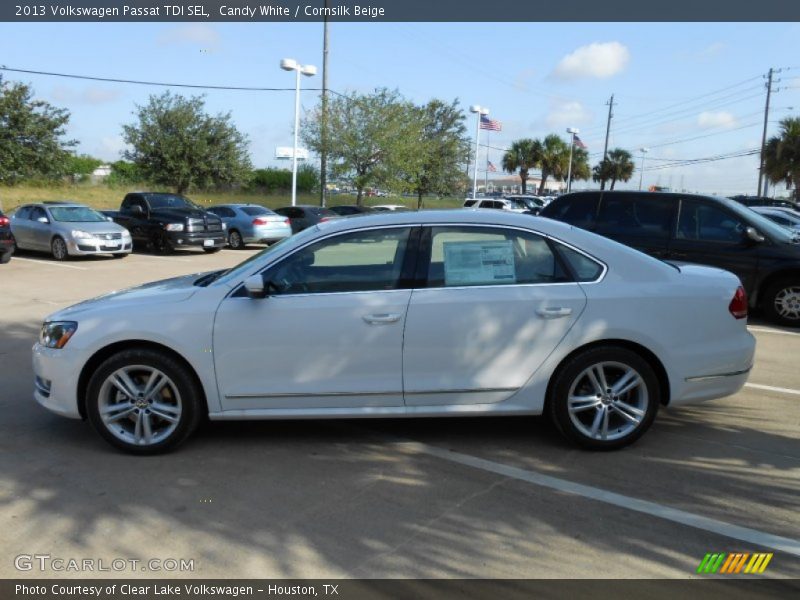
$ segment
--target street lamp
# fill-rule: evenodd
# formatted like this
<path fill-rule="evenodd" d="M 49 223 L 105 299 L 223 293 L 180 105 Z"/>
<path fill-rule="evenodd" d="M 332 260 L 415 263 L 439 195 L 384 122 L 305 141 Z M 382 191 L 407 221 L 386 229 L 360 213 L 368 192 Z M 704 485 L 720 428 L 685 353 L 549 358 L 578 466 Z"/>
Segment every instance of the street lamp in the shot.
<path fill-rule="evenodd" d="M 642 185 L 643 175 L 645 160 L 645 155 L 649 152 L 648 148 L 643 147 L 639 149 L 642 154 L 642 159 L 640 172 L 639 191 L 643 190 L 642 189 Z"/>
<path fill-rule="evenodd" d="M 317 70 L 315 66 L 311 65 L 300 65 L 295 59 L 282 59 L 280 62 L 281 69 L 288 71 L 296 71 L 296 77 L 295 111 L 294 118 L 294 134 L 292 164 L 292 206 L 296 206 L 298 144 L 299 121 L 300 103 L 300 74 L 310 77 L 316 74 Z"/>
<path fill-rule="evenodd" d="M 575 141 L 575 136 L 579 133 L 579 129 L 570 127 L 566 129 L 567 133 L 571 134 L 570 147 L 570 151 L 568 171 L 567 182 L 567 193 L 571 192 L 571 174 L 573 158 L 573 153 Z"/>
<path fill-rule="evenodd" d="M 477 185 L 478 163 L 479 141 L 480 123 L 481 117 L 489 114 L 489 109 L 485 107 L 481 107 L 480 105 L 473 105 L 469 108 L 471 112 L 476 114 L 477 118 L 476 126 L 475 155 L 475 162 L 472 197 L 475 200 L 477 196 Z"/>

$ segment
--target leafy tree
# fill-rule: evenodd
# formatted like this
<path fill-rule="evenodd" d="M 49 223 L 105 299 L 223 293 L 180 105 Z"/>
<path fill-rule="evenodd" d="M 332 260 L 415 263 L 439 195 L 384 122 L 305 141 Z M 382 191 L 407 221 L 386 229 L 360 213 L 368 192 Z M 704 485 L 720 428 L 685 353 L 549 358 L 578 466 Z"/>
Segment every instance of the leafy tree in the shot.
<path fill-rule="evenodd" d="M 605 188 L 606 182 L 611 181 L 610 189 L 613 190 L 616 182 L 621 181 L 626 182 L 630 180 L 633 174 L 635 167 L 631 153 L 619 147 L 608 152 L 607 158 L 603 159 L 594 167 L 592 177 L 595 182 L 600 182 L 601 186 L 601 190 Z"/>
<path fill-rule="evenodd" d="M 323 140 L 320 110 L 316 110 L 304 120 L 302 135 L 304 143 L 317 154 L 327 150 L 328 159 L 333 162 L 333 176 L 350 176 L 357 191 L 357 204 L 362 205 L 363 190 L 369 186 L 397 182 L 398 173 L 406 171 L 420 138 L 419 125 L 409 118 L 413 107 L 396 92 L 382 88 L 365 95 L 354 93 L 337 97 L 328 102 L 327 119 L 327 137 Z"/>
<path fill-rule="evenodd" d="M 571 176 L 573 181 L 580 180 L 589 180 L 592 175 L 592 170 L 589 163 L 588 157 L 588 153 L 587 149 L 575 147 L 573 151 L 572 168 Z"/>
<path fill-rule="evenodd" d="M 13 185 L 26 178 L 57 178 L 65 173 L 68 159 L 70 155 L 68 149 L 76 144 L 76 141 L 63 139 L 70 116 L 66 109 L 57 108 L 44 101 L 34 99 L 32 89 L 25 84 L 4 82 L 0 76 L 0 181 Z"/>
<path fill-rule="evenodd" d="M 312 193 L 320 186 L 320 174 L 318 169 L 309 164 L 303 164 L 298 167 L 297 180 L 297 191 L 303 193 Z"/>
<path fill-rule="evenodd" d="M 292 173 L 290 169 L 267 168 L 265 169 L 257 169 L 252 172 L 249 184 L 250 189 L 256 191 L 270 193 L 291 191 Z M 297 188 L 299 192 L 306 193 L 311 193 L 319 186 L 319 171 L 311 165 L 307 164 L 299 165 L 297 180 Z"/>
<path fill-rule="evenodd" d="M 104 162 L 86 154 L 76 155 L 72 154 L 67 157 L 65 171 L 74 180 L 84 180 L 98 167 Z"/>
<path fill-rule="evenodd" d="M 541 179 L 538 191 L 539 195 L 543 194 L 548 179 L 551 175 L 557 180 L 562 181 L 566 181 L 569 161 L 569 146 L 562 138 L 555 134 L 551 134 L 546 136 L 541 144 L 539 164 L 541 171 Z"/>
<path fill-rule="evenodd" d="M 521 181 L 522 193 L 525 194 L 527 190 L 527 181 L 529 177 L 529 169 L 540 167 L 542 154 L 542 144 L 539 140 L 526 138 L 514 141 L 503 156 L 502 161 L 502 169 L 508 173 L 513 173 L 519 170 L 519 174 Z"/>
<path fill-rule="evenodd" d="M 469 140 L 466 134 L 465 116 L 456 99 L 449 104 L 435 98 L 423 106 L 415 107 L 407 116 L 419 127 L 417 143 L 412 154 L 403 158 L 404 171 L 401 177 L 405 188 L 417 194 L 418 208 L 422 208 L 424 195 L 432 194 L 441 195 L 449 194 L 462 183 L 464 166 L 469 154 Z"/>
<path fill-rule="evenodd" d="M 154 183 L 175 188 L 178 193 L 183 193 L 191 186 L 203 189 L 215 186 L 238 183 L 245 180 L 251 169 L 247 148 L 249 138 L 237 130 L 232 122 L 230 113 L 213 116 L 204 113 L 205 103 L 203 97 L 186 98 L 167 92 L 159 96 L 151 96 L 147 105 L 137 107 L 137 123 L 123 126 L 124 140 L 132 149 L 124 152 L 124 158 L 134 163 L 145 178 Z"/>
<path fill-rule="evenodd" d="M 800 201 L 800 117 L 790 117 L 782 120 L 780 124 L 780 135 L 769 138 L 765 150 L 765 174 L 773 184 L 784 182 L 788 188 L 794 187 L 793 193 L 795 201 Z"/>
<path fill-rule="evenodd" d="M 106 182 L 111 185 L 123 185 L 143 182 L 144 178 L 135 164 L 122 160 L 111 163 L 111 172 Z"/>

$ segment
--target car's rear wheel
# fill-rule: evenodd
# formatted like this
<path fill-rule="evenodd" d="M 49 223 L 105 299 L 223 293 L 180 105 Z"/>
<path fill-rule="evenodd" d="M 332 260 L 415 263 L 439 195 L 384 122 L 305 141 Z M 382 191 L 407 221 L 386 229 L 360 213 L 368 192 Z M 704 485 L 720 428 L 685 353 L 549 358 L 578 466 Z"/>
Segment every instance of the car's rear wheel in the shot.
<path fill-rule="evenodd" d="M 243 239 L 240 233 L 236 230 L 230 230 L 228 238 L 228 243 L 231 248 L 235 250 L 240 250 L 245 248 L 245 244 Z"/>
<path fill-rule="evenodd" d="M 200 421 L 203 403 L 201 390 L 189 369 L 170 355 L 159 351 L 147 349 L 133 349 L 119 352 L 103 362 L 91 377 L 87 390 L 87 414 L 93 426 L 104 439 L 117 448 L 136 454 L 155 454 L 173 449 L 190 435 Z"/>
<path fill-rule="evenodd" d="M 64 240 L 60 237 L 54 237 L 51 243 L 51 253 L 54 259 L 58 261 L 65 261 L 68 257 L 68 251 L 67 246 Z"/>
<path fill-rule="evenodd" d="M 800 327 L 800 281 L 785 279 L 772 284 L 765 290 L 762 304 L 765 315 L 769 320 L 778 324 L 793 327 Z"/>
<path fill-rule="evenodd" d="M 548 400 L 550 414 L 559 429 L 568 439 L 587 449 L 608 450 L 621 448 L 632 443 L 642 436 L 651 425 L 656 415 L 660 401 L 660 388 L 656 374 L 648 362 L 631 350 L 612 346 L 603 346 L 589 349 L 576 355 L 560 368 L 551 387 L 551 395 Z"/>

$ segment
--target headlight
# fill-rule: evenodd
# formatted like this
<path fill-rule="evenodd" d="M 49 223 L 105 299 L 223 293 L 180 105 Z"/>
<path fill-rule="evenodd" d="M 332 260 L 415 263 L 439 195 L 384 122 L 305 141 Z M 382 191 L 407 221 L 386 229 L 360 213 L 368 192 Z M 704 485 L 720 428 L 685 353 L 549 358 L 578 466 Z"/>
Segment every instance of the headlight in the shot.
<path fill-rule="evenodd" d="M 171 224 L 166 224 L 165 223 L 164 228 L 166 231 L 170 231 L 179 232 L 184 230 L 184 225 L 180 223 L 169 223 Z"/>
<path fill-rule="evenodd" d="M 223 222 L 221 225 L 222 225 L 222 230 L 226 230 L 227 228 L 227 224 Z"/>
<path fill-rule="evenodd" d="M 42 326 L 39 340 L 40 344 L 48 348 L 53 348 L 60 349 L 64 347 L 77 329 L 79 323 L 70 321 L 55 321 L 51 322 L 45 322 Z"/>
<path fill-rule="evenodd" d="M 89 239 L 94 238 L 94 235 L 88 232 L 80 230 L 73 230 L 71 233 L 73 238 L 78 239 Z"/>

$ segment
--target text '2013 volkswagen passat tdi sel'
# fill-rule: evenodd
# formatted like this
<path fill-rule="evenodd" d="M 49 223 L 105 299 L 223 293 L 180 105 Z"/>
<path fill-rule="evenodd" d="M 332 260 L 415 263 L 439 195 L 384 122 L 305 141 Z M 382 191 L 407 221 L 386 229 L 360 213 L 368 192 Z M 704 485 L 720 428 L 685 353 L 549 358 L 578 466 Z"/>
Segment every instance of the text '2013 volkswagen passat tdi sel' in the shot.
<path fill-rule="evenodd" d="M 188 437 L 205 414 L 213 420 L 357 417 L 399 417 L 549 414 L 566 437 L 582 446 L 595 449 L 619 448 L 636 440 L 651 426 L 659 407 L 723 397 L 740 390 L 753 364 L 755 341 L 746 328 L 747 299 L 735 275 L 703 266 L 675 267 L 617 243 L 559 222 L 506 212 L 464 210 L 395 213 L 332 221 L 313 226 L 230 269 L 161 281 L 84 302 L 50 315 L 33 350 L 36 400 L 54 412 L 73 418 L 86 418 L 109 443 L 133 453 L 146 454 L 171 449 Z"/>

